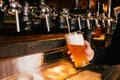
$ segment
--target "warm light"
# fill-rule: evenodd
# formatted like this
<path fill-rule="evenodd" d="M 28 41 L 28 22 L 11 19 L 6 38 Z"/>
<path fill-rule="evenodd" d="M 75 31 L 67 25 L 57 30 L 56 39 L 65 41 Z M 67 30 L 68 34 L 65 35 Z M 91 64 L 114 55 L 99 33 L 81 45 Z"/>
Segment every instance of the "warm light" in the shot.
<path fill-rule="evenodd" d="M 60 67 L 56 67 L 52 69 L 55 70 L 53 71 L 60 73 L 61 73 L 61 68 Z"/>
<path fill-rule="evenodd" d="M 106 4 L 103 9 L 106 14 L 108 9 L 107 5 Z"/>
<path fill-rule="evenodd" d="M 0 0 L 1 3 L 3 1 L 1 0 Z"/>
<path fill-rule="evenodd" d="M 92 8 L 93 7 L 95 6 L 95 2 L 92 1 L 91 4 Z"/>

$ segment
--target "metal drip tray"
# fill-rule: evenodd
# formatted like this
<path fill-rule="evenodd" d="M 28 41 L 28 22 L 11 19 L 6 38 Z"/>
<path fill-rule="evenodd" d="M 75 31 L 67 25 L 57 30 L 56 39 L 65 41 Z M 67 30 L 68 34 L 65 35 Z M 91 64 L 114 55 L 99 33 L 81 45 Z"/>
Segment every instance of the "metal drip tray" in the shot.
<path fill-rule="evenodd" d="M 71 62 L 65 59 L 61 59 L 61 60 L 56 61 L 58 62 L 53 62 L 51 65 L 51 63 L 44 66 L 40 67 L 28 72 L 12 76 L 2 79 L 3 80 L 63 80 L 67 77 L 71 75 L 76 73 L 78 70 L 74 68 L 73 64 L 71 64 Z"/>

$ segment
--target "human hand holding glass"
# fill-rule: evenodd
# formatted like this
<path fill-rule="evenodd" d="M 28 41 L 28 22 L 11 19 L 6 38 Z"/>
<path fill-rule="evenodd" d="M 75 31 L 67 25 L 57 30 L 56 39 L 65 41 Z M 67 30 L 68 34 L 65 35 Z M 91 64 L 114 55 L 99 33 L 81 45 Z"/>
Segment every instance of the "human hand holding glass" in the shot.
<path fill-rule="evenodd" d="M 88 61 L 91 61 L 93 59 L 94 55 L 94 51 L 91 47 L 89 42 L 85 40 L 84 43 L 85 47 L 85 51 L 87 55 Z M 68 54 L 69 54 L 72 61 L 73 63 L 74 61 L 74 60 L 73 56 L 68 49 Z"/>
<path fill-rule="evenodd" d="M 91 52 L 88 50 L 86 51 L 86 48 L 92 48 L 90 47 L 85 47 L 87 46 L 83 43 L 85 43 L 84 40 L 82 33 L 78 31 L 79 32 L 72 32 L 65 35 L 67 46 L 68 50 L 71 54 L 73 56 L 75 67 L 78 68 L 86 66 L 88 63 L 89 65 L 89 59 L 92 58 L 87 56 L 89 55 L 85 53 L 87 52 Z M 89 45 L 88 43 L 87 45 Z"/>

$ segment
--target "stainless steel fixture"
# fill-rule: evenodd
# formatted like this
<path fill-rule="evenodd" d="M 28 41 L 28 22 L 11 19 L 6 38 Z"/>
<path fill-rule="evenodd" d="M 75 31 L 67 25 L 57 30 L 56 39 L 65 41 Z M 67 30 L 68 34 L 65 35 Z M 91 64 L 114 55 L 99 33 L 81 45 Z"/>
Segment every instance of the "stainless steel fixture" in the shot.
<path fill-rule="evenodd" d="M 57 48 L 52 50 L 46 51 L 42 53 L 30 54 L 30 55 L 15 57 L 10 58 L 6 59 L 0 60 L 0 79 L 5 80 L 12 80 L 10 79 L 17 80 L 22 80 L 19 78 L 32 78 L 27 80 L 42 80 L 42 79 L 39 78 L 43 78 L 43 80 L 44 80 L 48 79 L 52 80 L 55 79 L 56 78 L 57 80 L 58 76 L 57 76 L 59 73 L 59 77 L 64 78 L 62 77 L 67 77 L 68 74 L 69 76 L 70 74 L 75 72 L 75 69 L 72 68 L 74 66 L 71 63 L 65 60 L 66 58 L 66 54 L 65 47 L 60 47 L 62 48 Z M 66 69 L 69 65 L 70 67 L 70 68 L 74 69 L 73 70 L 71 73 L 69 70 L 67 70 Z M 66 75 L 66 70 L 67 72 L 67 73 Z M 68 65 L 67 67 L 66 65 L 67 65 Z M 65 70 L 65 73 L 64 71 Z M 53 77 L 54 75 L 54 78 Z"/>

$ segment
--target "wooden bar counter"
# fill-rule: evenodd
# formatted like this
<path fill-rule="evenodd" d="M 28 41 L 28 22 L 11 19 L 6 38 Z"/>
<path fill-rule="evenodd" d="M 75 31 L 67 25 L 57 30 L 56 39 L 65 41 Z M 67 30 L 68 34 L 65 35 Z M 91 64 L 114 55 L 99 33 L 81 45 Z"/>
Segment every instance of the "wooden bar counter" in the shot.
<path fill-rule="evenodd" d="M 31 56 L 31 60 L 36 60 L 34 62 L 33 64 L 31 63 L 31 67 L 34 64 L 35 67 L 36 65 L 36 68 L 32 69 L 32 67 L 31 68 L 30 71 L 22 73 L 23 74 L 27 75 L 34 76 L 34 79 L 39 73 L 39 79 L 37 80 L 41 80 L 43 76 L 45 79 L 46 80 L 120 80 L 120 65 L 109 67 L 103 70 L 99 68 L 96 69 L 92 63 L 87 66 L 83 68 L 78 69 L 74 68 L 73 64 L 69 59 L 65 58 L 59 59 L 41 66 L 36 63 L 35 63 L 37 59 L 35 58 L 33 59 L 34 53 L 39 55 L 45 51 L 48 51 L 56 48 L 63 47 L 64 47 L 66 43 L 65 42 L 64 33 L 59 33 L 55 34 L 46 34 L 40 35 L 42 34 L 32 35 L 28 35 L 10 36 L 0 36 L 0 65 L 0 77 L 5 79 L 1 79 L 3 80 L 16 80 L 18 79 L 18 75 L 19 74 L 13 75 L 13 72 L 15 73 L 19 73 L 19 69 L 17 69 L 16 64 L 22 65 L 25 70 L 26 67 L 26 70 L 25 71 L 29 69 L 30 68 L 30 64 L 26 65 L 25 61 L 26 60 L 21 58 Z M 14 61 L 19 61 L 15 63 L 13 63 L 10 66 L 10 62 L 16 62 Z M 10 69 L 8 68 L 12 68 L 9 66 L 15 67 L 14 69 Z M 21 63 L 17 63 L 20 61 L 19 60 L 23 62 Z M 9 75 L 11 77 L 5 77 Z M 20 68 L 21 70 L 21 67 L 17 67 Z M 14 57 L 18 56 L 17 57 L 17 58 Z M 37 61 L 38 63 L 40 62 L 38 61 Z M 32 54 L 30 55 L 27 54 Z M 13 71 L 12 73 L 11 70 Z M 2 74 L 5 73 L 4 75 Z M 14 66 L 12 65 L 14 64 Z M 34 80 L 33 78 L 32 80 Z M 21 57 L 22 56 L 24 57 Z M 7 59 L 8 58 L 10 59 Z M 27 57 L 26 59 L 27 60 Z M 9 65 L 8 64 L 9 62 Z M 25 65 L 27 66 L 24 66 Z M 34 73 L 36 74 L 33 74 Z"/>
<path fill-rule="evenodd" d="M 34 53 L 38 53 L 43 52 L 47 50 L 52 50 L 52 49 L 65 46 L 64 33 L 59 33 L 55 34 L 44 34 L 28 35 L 24 35 L 8 36 L 0 36 L 0 59 L 11 57 L 18 56 L 20 56 Z"/>

